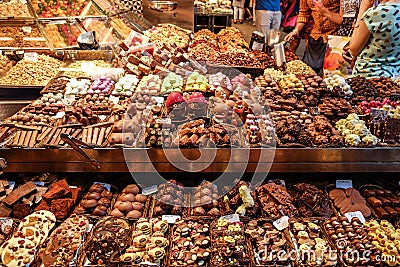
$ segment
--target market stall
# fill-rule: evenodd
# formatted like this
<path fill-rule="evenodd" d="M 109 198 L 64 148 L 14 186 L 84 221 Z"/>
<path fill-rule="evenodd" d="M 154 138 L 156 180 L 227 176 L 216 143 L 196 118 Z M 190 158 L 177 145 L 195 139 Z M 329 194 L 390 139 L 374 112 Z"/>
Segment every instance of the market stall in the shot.
<path fill-rule="evenodd" d="M 398 185 L 400 166 L 400 120 L 399 79 L 379 78 L 344 77 L 333 71 L 329 76 L 320 77 L 294 54 L 283 50 L 279 60 L 266 53 L 251 50 L 239 30 L 229 27 L 218 30 L 204 29 L 195 32 L 172 23 L 153 25 L 112 1 L 80 1 L 56 5 L 14 0 L 0 3 L 0 16 L 4 17 L 0 27 L 0 98 L 9 104 L 19 98 L 29 99 L 3 118 L 0 125 L 0 227 L 1 234 L 0 263 L 7 266 L 155 266 L 399 266 L 399 241 L 400 197 Z M 198 14 L 217 14 L 226 11 L 212 3 L 195 3 Z M 368 256 L 355 259 L 346 254 L 346 248 Z M 319 257 L 301 257 L 304 251 L 315 251 Z M 4 7 L 19 7 L 9 14 L 1 13 Z M 262 248 L 272 252 L 267 258 L 261 254 Z M 157 176 L 166 178 L 161 183 L 154 183 Z M 334 254 L 323 254 L 328 249 Z"/>

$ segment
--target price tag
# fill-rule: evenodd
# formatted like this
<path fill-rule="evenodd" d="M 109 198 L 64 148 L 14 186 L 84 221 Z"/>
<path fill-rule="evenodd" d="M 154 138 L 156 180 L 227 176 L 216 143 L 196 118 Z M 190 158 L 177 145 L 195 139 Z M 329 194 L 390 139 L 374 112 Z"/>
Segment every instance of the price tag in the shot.
<path fill-rule="evenodd" d="M 155 101 L 159 104 L 163 104 L 164 100 L 164 98 L 162 97 L 152 97 L 152 99 L 157 100 Z"/>
<path fill-rule="evenodd" d="M 69 188 L 74 189 L 79 188 L 76 186 L 69 186 Z"/>
<path fill-rule="evenodd" d="M 111 185 L 107 183 L 95 182 L 93 183 L 95 184 L 99 184 L 103 186 L 104 187 L 109 191 L 111 190 Z"/>
<path fill-rule="evenodd" d="M 24 26 L 22 27 L 22 31 L 24 31 L 26 33 L 30 34 L 32 31 L 32 27 L 28 26 Z"/>
<path fill-rule="evenodd" d="M 360 223 L 365 223 L 366 221 L 363 215 L 360 211 L 355 211 L 357 212 L 351 212 L 345 213 L 345 217 L 347 217 L 347 218 L 351 223 L 352 218 L 357 218 L 362 222 Z"/>
<path fill-rule="evenodd" d="M 93 224 L 90 224 L 89 223 L 88 228 L 86 232 L 89 233 L 93 227 Z"/>
<path fill-rule="evenodd" d="M 228 214 L 230 215 L 221 216 L 220 218 L 224 219 L 231 223 L 240 222 L 240 218 L 238 214 Z"/>
<path fill-rule="evenodd" d="M 154 186 L 147 187 L 142 190 L 142 194 L 148 196 L 146 195 L 151 195 L 157 192 L 158 190 L 158 185 L 152 185 Z"/>
<path fill-rule="evenodd" d="M 351 188 L 353 187 L 352 182 L 352 180 L 336 180 L 336 188 L 340 188 L 344 189 Z"/>
<path fill-rule="evenodd" d="M 42 181 L 33 181 L 33 183 L 37 186 L 43 186 L 46 184 Z"/>
<path fill-rule="evenodd" d="M 284 216 L 279 219 L 273 222 L 273 224 L 277 230 L 281 231 L 282 230 L 288 227 L 289 225 L 289 221 L 288 223 L 289 218 L 288 216 Z"/>
<path fill-rule="evenodd" d="M 38 54 L 35 52 L 28 52 L 24 53 L 24 59 L 29 61 L 36 62 L 38 61 Z"/>
<path fill-rule="evenodd" d="M 164 215 L 162 216 L 162 220 L 163 220 L 169 223 L 169 224 L 173 224 L 177 221 L 181 219 L 181 216 L 177 215 Z"/>
<path fill-rule="evenodd" d="M 376 123 L 375 124 L 384 122 L 386 119 L 388 115 L 388 111 L 380 109 L 371 109 L 370 114 L 372 123 Z"/>
<path fill-rule="evenodd" d="M 54 118 L 59 119 L 64 117 L 65 116 L 65 112 L 61 111 L 57 113 L 54 117 Z"/>
<path fill-rule="evenodd" d="M 156 119 L 156 123 L 163 124 L 170 124 L 172 123 L 171 118 L 158 118 L 160 119 Z"/>
<path fill-rule="evenodd" d="M 109 96 L 109 100 L 113 102 L 114 104 L 118 104 L 119 102 L 119 97 L 114 96 L 110 95 L 112 96 Z"/>
<path fill-rule="evenodd" d="M 13 219 L 7 218 L 4 218 L 0 219 L 0 221 L 2 225 L 2 231 L 4 232 L 6 226 L 11 226 L 12 228 L 13 224 Z"/>

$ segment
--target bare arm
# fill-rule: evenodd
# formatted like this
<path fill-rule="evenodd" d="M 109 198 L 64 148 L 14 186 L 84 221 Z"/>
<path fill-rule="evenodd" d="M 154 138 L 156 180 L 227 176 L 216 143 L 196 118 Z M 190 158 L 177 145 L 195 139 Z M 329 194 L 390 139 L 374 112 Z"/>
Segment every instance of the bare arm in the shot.
<path fill-rule="evenodd" d="M 308 22 L 311 15 L 311 11 L 307 4 L 307 0 L 300 0 L 300 5 L 299 14 L 297 18 L 295 29 L 285 37 L 285 40 L 288 41 L 294 37 L 299 35 L 300 32 L 305 26 Z"/>
<path fill-rule="evenodd" d="M 360 53 L 364 48 L 368 42 L 371 34 L 364 21 L 361 20 L 359 23 L 359 27 L 355 28 L 350 41 L 350 54 L 354 57 L 358 56 Z"/>

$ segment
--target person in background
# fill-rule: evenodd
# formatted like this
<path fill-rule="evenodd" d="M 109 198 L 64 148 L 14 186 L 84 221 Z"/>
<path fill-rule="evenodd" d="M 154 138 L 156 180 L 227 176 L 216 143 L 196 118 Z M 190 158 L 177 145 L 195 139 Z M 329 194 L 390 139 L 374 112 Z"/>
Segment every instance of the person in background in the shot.
<path fill-rule="evenodd" d="M 322 71 L 327 42 L 328 40 L 328 35 L 334 34 L 342 23 L 338 21 L 334 22 L 324 15 L 322 13 L 321 6 L 326 7 L 326 9 L 334 14 L 339 14 L 340 10 L 340 0 L 300 0 L 300 7 L 294 30 L 285 37 L 285 41 L 289 41 L 294 37 L 298 36 L 305 26 L 306 27 L 312 17 L 313 24 L 308 41 L 303 59 L 305 63 L 312 67 L 315 72 L 319 73 Z"/>
<path fill-rule="evenodd" d="M 382 76 L 393 77 L 400 74 L 400 0 L 390 0 L 380 3 L 376 6 L 369 0 L 363 0 L 360 6 L 360 11 L 350 43 L 350 56 L 357 57 L 352 75 L 360 75 L 366 77 L 378 77 Z"/>
<path fill-rule="evenodd" d="M 256 0 L 256 23 L 257 31 L 262 32 L 267 38 L 270 30 L 275 30 L 278 32 L 280 28 L 281 20 L 282 15 L 280 9 L 280 0 Z"/>
<path fill-rule="evenodd" d="M 251 8 L 250 3 L 251 5 L 251 0 L 245 0 L 244 8 L 245 14 L 245 19 L 246 19 L 250 20 L 249 21 L 253 19 L 252 12 L 250 9 Z M 246 17 L 247 14 L 247 18 Z"/>
<path fill-rule="evenodd" d="M 250 0 L 250 7 L 252 8 L 253 22 L 253 26 L 256 26 L 256 14 L 255 10 L 256 6 L 256 0 Z"/>
<path fill-rule="evenodd" d="M 233 4 L 232 2 L 234 14 L 233 23 L 241 23 L 242 25 L 244 18 L 244 10 L 245 0 L 233 0 Z"/>

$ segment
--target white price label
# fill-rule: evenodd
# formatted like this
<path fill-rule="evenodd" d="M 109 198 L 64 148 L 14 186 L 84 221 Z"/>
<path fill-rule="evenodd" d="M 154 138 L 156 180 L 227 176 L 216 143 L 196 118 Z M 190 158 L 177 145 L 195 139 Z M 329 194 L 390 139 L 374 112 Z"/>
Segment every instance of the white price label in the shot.
<path fill-rule="evenodd" d="M 114 96 L 110 95 L 112 96 L 109 96 L 109 100 L 113 102 L 114 104 L 118 104 L 119 102 L 119 97 Z"/>
<path fill-rule="evenodd" d="M 29 61 L 36 62 L 38 61 L 38 54 L 35 52 L 28 52 L 24 53 L 24 59 Z"/>
<path fill-rule="evenodd" d="M 57 113 L 54 117 L 54 118 L 59 119 L 64 117 L 65 116 L 65 112 L 61 111 Z"/>
<path fill-rule="evenodd" d="M 152 185 L 154 186 L 147 187 L 142 190 L 142 194 L 148 196 L 146 195 L 151 195 L 157 192 L 158 190 L 158 185 Z"/>
<path fill-rule="evenodd" d="M 159 104 L 163 104 L 164 100 L 164 98 L 162 97 L 152 97 L 152 99 L 157 100 L 155 101 Z"/>
<path fill-rule="evenodd" d="M 351 212 L 345 213 L 345 217 L 351 222 L 352 218 L 357 218 L 362 222 L 360 223 L 365 223 L 366 221 L 363 215 L 360 211 L 355 211 L 357 212 Z"/>
<path fill-rule="evenodd" d="M 281 231 L 282 230 L 288 227 L 289 225 L 289 218 L 288 216 L 284 216 L 279 219 L 273 222 L 273 224 L 277 230 Z"/>
<path fill-rule="evenodd" d="M 107 183 L 95 182 L 93 183 L 96 184 L 100 184 L 101 185 L 109 191 L 111 190 L 111 185 Z"/>
<path fill-rule="evenodd" d="M 42 181 L 33 181 L 33 183 L 37 186 L 43 186 L 46 184 Z"/>
<path fill-rule="evenodd" d="M 156 119 L 156 123 L 163 124 L 170 124 L 172 123 L 171 118 L 158 118 L 160 119 Z"/>
<path fill-rule="evenodd" d="M 181 216 L 177 215 L 164 215 L 162 216 L 162 220 L 163 220 L 169 223 L 169 224 L 173 224 L 177 221 L 181 219 Z"/>
<path fill-rule="evenodd" d="M 76 186 L 69 186 L 70 189 L 75 189 L 79 187 Z"/>
<path fill-rule="evenodd" d="M 224 219 L 231 223 L 240 222 L 240 218 L 238 214 L 228 214 L 230 215 L 221 216 L 220 218 Z"/>
<path fill-rule="evenodd" d="M 343 188 L 341 189 L 353 188 L 352 181 L 353 180 L 336 180 L 336 188 Z"/>
<path fill-rule="evenodd" d="M 24 26 L 22 27 L 22 31 L 24 31 L 26 33 L 30 34 L 32 31 L 32 27 L 28 26 Z"/>
<path fill-rule="evenodd" d="M 107 117 L 107 115 L 98 115 L 99 119 L 102 121 L 104 121 Z"/>

